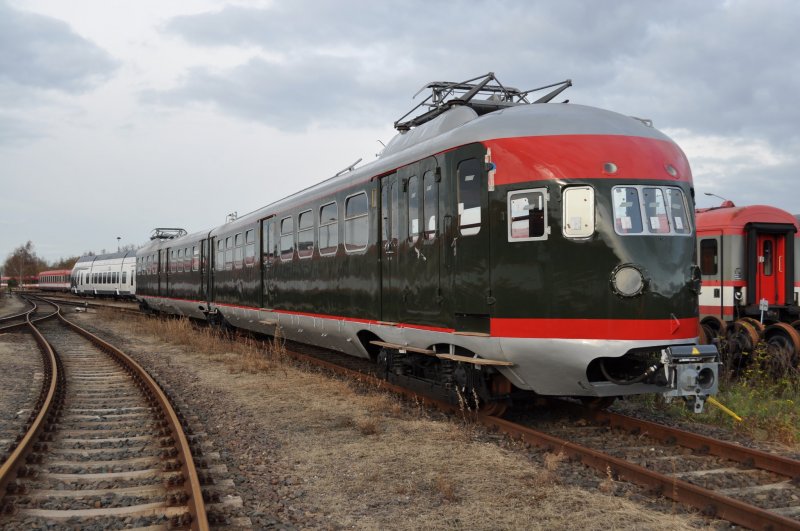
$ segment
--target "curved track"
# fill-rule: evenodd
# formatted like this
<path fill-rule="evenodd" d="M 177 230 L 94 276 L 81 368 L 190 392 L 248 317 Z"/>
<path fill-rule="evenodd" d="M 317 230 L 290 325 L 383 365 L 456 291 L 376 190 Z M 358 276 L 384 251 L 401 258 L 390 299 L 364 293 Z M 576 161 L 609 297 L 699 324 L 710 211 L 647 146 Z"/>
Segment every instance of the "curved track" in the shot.
<path fill-rule="evenodd" d="M 88 525 L 104 527 L 166 525 L 208 529 L 202 493 L 190 449 L 179 420 L 163 392 L 145 371 L 119 350 L 64 319 L 54 304 L 55 310 L 44 316 L 29 314 L 25 327 L 34 334 L 42 350 L 45 376 L 42 392 L 24 433 L 12 447 L 0 470 L 0 492 L 4 492 L 2 526 L 35 526 L 54 521 L 73 527 Z"/>

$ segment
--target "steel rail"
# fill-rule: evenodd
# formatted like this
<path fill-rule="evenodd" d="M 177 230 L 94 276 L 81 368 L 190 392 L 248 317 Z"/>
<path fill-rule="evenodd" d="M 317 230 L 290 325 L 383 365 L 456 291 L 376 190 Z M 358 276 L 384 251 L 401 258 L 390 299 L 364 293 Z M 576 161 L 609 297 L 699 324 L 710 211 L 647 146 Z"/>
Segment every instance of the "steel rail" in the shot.
<path fill-rule="evenodd" d="M 116 347 L 68 320 L 59 313 L 59 319 L 69 327 L 118 360 L 122 364 L 130 369 L 141 379 L 166 415 L 169 429 L 178 450 L 178 459 L 181 465 L 181 471 L 188 484 L 188 497 L 187 504 L 192 517 L 191 528 L 204 531 L 209 529 L 207 514 L 199 479 L 189 444 L 178 417 L 169 400 L 161 388 L 149 374 L 135 361 Z"/>
<path fill-rule="evenodd" d="M 45 426 L 46 420 L 53 408 L 60 375 L 55 353 L 40 331 L 34 326 L 30 319 L 30 314 L 37 308 L 34 303 L 34 308 L 27 314 L 25 326 L 28 326 L 42 352 L 45 378 L 43 383 L 43 390 L 47 389 L 44 398 L 39 405 L 39 411 L 23 437 L 0 468 L 0 498 L 5 494 L 14 474 L 24 463 L 26 458 L 34 449 L 34 445 Z M 52 318 L 57 312 L 47 317 Z M 49 382 L 46 377 L 50 375 Z"/>
<path fill-rule="evenodd" d="M 635 464 L 571 442 L 495 417 L 478 415 L 482 424 L 552 452 L 560 452 L 600 471 L 610 471 L 616 476 L 647 488 L 658 494 L 700 509 L 705 515 L 723 519 L 753 529 L 762 529 L 771 531 L 800 529 L 800 521 L 782 516 L 724 495 L 719 494 L 676 478 L 664 475 Z"/>
<path fill-rule="evenodd" d="M 735 444 L 671 427 L 617 413 L 602 411 L 592 411 L 587 414 L 591 420 L 629 431 L 641 433 L 669 444 L 676 444 L 703 453 L 707 453 L 744 464 L 748 466 L 765 470 L 789 477 L 795 480 L 800 479 L 800 461 L 795 460 L 755 449 L 748 448 Z"/>
<path fill-rule="evenodd" d="M 466 412 L 489 429 L 499 431 L 511 437 L 551 452 L 562 452 L 568 456 L 603 473 L 610 471 L 617 477 L 646 488 L 653 492 L 701 510 L 707 516 L 719 518 L 750 528 L 773 531 L 800 530 L 800 521 L 783 516 L 670 476 L 664 475 L 641 466 L 587 447 L 496 417 L 478 412 Z M 380 389 L 384 389 L 449 413 L 464 413 L 458 406 L 422 395 L 373 376 L 339 366 L 333 363 L 293 351 L 286 351 L 291 357 L 325 367 L 335 373 L 371 383 Z M 793 464 L 790 470 L 800 466 L 800 462 L 786 459 Z M 721 441 L 715 441 L 720 447 L 729 444 Z M 777 472 L 784 475 L 788 472 L 784 469 Z M 662 425 L 663 431 L 672 429 Z M 746 453 L 750 449 L 738 448 Z M 753 462 L 766 462 L 762 458 Z M 777 463 L 786 458 L 777 458 Z M 716 447 L 709 444 L 709 449 Z"/>

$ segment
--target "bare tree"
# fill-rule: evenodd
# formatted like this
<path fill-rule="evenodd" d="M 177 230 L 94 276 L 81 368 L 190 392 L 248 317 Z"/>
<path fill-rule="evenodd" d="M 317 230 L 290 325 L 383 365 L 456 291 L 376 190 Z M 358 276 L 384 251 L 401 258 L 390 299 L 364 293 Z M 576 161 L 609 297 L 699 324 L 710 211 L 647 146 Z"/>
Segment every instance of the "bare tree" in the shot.
<path fill-rule="evenodd" d="M 21 245 L 9 254 L 3 266 L 3 270 L 6 275 L 14 277 L 21 280 L 25 277 L 37 275 L 39 271 L 44 270 L 48 268 L 47 262 L 37 256 L 34 250 L 34 246 L 30 240 L 25 245 Z"/>

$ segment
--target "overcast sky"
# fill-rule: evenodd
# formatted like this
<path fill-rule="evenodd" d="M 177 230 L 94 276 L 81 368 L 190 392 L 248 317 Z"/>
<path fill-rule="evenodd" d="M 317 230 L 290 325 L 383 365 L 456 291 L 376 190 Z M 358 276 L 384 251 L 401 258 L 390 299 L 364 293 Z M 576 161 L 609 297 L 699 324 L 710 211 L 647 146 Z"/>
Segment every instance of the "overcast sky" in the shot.
<path fill-rule="evenodd" d="M 118 236 L 123 244 L 143 244 L 154 226 L 180 226 L 192 232 L 223 223 L 228 212 L 243 214 L 328 177 L 360 158 L 369 162 L 394 133 L 391 124 L 413 106 L 412 95 L 429 80 L 461 81 L 493 70 L 504 84 L 527 89 L 571 78 L 575 85 L 562 95 L 571 101 L 648 119 L 678 142 L 690 158 L 700 207 L 719 204 L 704 192 L 716 193 L 739 204 L 770 204 L 799 214 L 800 136 L 800 3 L 793 1 L 527 1 L 379 1 L 69 0 L 0 0 L 0 262 L 16 247 L 32 239 L 38 254 L 49 261 L 87 251 L 116 250 Z"/>

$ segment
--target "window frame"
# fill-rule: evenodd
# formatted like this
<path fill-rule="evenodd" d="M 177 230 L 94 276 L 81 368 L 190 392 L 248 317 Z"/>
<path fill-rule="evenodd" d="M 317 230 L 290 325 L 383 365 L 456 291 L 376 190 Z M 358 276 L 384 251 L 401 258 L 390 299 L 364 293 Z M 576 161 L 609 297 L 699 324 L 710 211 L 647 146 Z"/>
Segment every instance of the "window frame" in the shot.
<path fill-rule="evenodd" d="M 300 212 L 297 216 L 298 223 L 296 229 L 296 248 L 298 259 L 307 259 L 312 257 L 315 248 L 314 235 L 315 237 L 314 216 L 313 209 L 308 209 Z M 308 217 L 310 220 L 310 226 L 303 227 L 302 222 L 304 217 Z M 310 240 L 301 240 L 301 232 L 306 236 L 308 235 L 304 233 L 310 233 Z M 310 242 L 310 245 L 308 249 L 301 249 L 301 244 Z"/>
<path fill-rule="evenodd" d="M 320 205 L 318 212 L 318 226 L 317 233 L 318 252 L 320 256 L 328 256 L 335 255 L 339 246 L 339 226 L 338 203 L 336 200 Z M 322 247 L 322 238 L 320 237 L 323 227 L 328 231 L 328 243 L 330 243 L 331 226 L 333 226 L 333 234 L 335 234 L 336 240 L 336 244 L 332 246 Z M 335 220 L 323 224 L 322 213 L 324 208 L 329 206 L 333 205 L 335 209 Z"/>
<path fill-rule="evenodd" d="M 574 185 L 565 187 L 562 191 L 562 233 L 564 237 L 571 240 L 580 239 L 587 239 L 592 237 L 596 231 L 596 191 L 591 185 Z M 581 233 L 575 234 L 570 234 L 567 232 L 569 227 L 570 214 L 575 212 L 567 212 L 570 205 L 568 198 L 569 192 L 588 190 L 590 194 L 589 202 L 590 204 L 590 212 L 589 221 L 591 229 L 587 234 L 584 229 Z"/>
<path fill-rule="evenodd" d="M 719 272 L 719 243 L 716 237 L 699 237 L 699 262 L 700 272 L 702 276 L 718 276 Z M 706 272 L 704 269 L 704 251 L 706 248 L 713 249 L 713 272 Z M 714 245 L 703 245 L 710 241 Z"/>
<path fill-rule="evenodd" d="M 513 243 L 532 241 L 545 241 L 549 238 L 550 231 L 548 211 L 548 204 L 550 200 L 549 192 L 547 187 L 539 187 L 535 188 L 531 188 L 512 190 L 508 191 L 506 197 L 507 209 L 506 207 L 507 223 L 507 238 L 508 242 Z M 543 234 L 539 236 L 527 237 L 514 237 L 512 234 L 512 224 L 514 220 L 512 214 L 512 196 L 526 193 L 541 193 L 543 202 Z"/>
<path fill-rule="evenodd" d="M 612 224 L 616 235 L 623 236 L 679 237 L 694 237 L 695 227 L 692 218 L 692 211 L 688 208 L 687 197 L 683 189 L 678 186 L 674 186 L 659 184 L 619 184 L 612 187 L 610 192 Z M 616 223 L 617 217 L 614 202 L 614 191 L 621 188 L 632 188 L 636 190 L 639 210 L 638 214 L 642 225 L 642 231 L 636 232 L 620 233 Z M 669 225 L 669 232 L 650 232 L 651 222 L 647 215 L 647 208 L 645 204 L 643 190 L 647 188 L 653 188 L 659 190 L 664 198 L 665 216 Z M 682 198 L 683 202 L 682 206 L 689 229 L 684 232 L 677 232 L 674 228 L 674 219 L 671 214 L 672 206 L 672 200 L 669 190 L 677 190 Z"/>
<path fill-rule="evenodd" d="M 283 263 L 293 261 L 296 247 L 294 224 L 294 216 L 290 215 L 280 219 L 279 228 L 279 235 L 278 242 L 279 246 L 278 251 L 278 255 Z M 289 237 L 291 238 L 291 247 L 285 252 L 283 243 L 284 239 Z M 284 232 L 284 223 L 287 219 L 291 222 L 291 226 L 288 230 L 288 232 Z"/>
<path fill-rule="evenodd" d="M 436 174 L 433 170 L 429 170 L 423 173 L 422 182 L 422 228 L 421 234 L 424 242 L 432 242 L 438 237 L 439 213 L 439 181 Z M 432 200 L 428 203 L 429 194 L 427 194 L 427 186 L 426 182 L 433 186 Z M 434 222 L 434 227 L 432 230 L 428 228 L 428 222 L 432 218 Z M 429 207 L 432 207 L 433 215 L 429 214 Z"/>
<path fill-rule="evenodd" d="M 406 202 L 407 226 L 407 240 L 410 245 L 415 245 L 420 238 L 422 232 L 420 229 L 420 219 L 422 212 L 423 203 L 420 191 L 420 183 L 422 179 L 416 175 L 411 175 L 405 183 L 407 200 Z M 414 223 L 416 220 L 416 230 L 414 230 Z M 412 195 L 416 191 L 416 196 Z M 416 187 L 416 190 L 411 189 Z"/>
<path fill-rule="evenodd" d="M 255 228 L 245 230 L 244 245 L 244 267 L 253 267 L 255 263 L 256 250 L 255 237 Z"/>
<path fill-rule="evenodd" d="M 344 223 L 345 227 L 344 234 L 344 249 L 347 254 L 364 254 L 369 246 L 369 214 L 370 210 L 369 201 L 369 196 L 366 190 L 362 190 L 360 191 L 346 196 L 344 202 Z M 362 218 L 365 218 L 367 236 L 366 241 L 362 247 L 352 249 L 348 249 L 347 232 L 347 222 L 351 220 L 358 220 Z M 347 215 L 347 205 L 350 199 L 351 199 L 360 195 L 364 195 L 366 199 L 366 211 L 362 214 L 348 218 Z"/>

